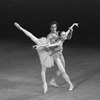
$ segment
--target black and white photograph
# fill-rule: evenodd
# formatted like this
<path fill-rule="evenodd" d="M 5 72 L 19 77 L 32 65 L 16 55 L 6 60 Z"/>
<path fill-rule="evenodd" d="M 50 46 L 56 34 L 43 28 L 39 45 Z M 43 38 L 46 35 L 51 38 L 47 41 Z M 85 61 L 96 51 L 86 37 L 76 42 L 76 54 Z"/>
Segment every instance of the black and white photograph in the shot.
<path fill-rule="evenodd" d="M 100 100 L 100 24 L 100 0 L 0 0 L 0 100 Z"/>

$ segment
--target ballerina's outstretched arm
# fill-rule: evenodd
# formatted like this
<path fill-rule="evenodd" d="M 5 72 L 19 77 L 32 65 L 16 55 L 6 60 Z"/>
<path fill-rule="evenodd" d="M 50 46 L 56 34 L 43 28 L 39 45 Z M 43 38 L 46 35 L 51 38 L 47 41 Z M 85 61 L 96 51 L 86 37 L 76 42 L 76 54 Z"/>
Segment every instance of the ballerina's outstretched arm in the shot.
<path fill-rule="evenodd" d="M 70 32 L 71 31 L 73 31 L 73 27 L 75 26 L 79 27 L 78 24 L 79 23 L 74 23 L 74 25 L 73 23 L 71 27 L 69 27 L 69 29 L 64 33 L 66 33 L 66 37 Z"/>
<path fill-rule="evenodd" d="M 21 27 L 18 23 L 15 22 L 14 24 L 17 28 L 25 33 L 31 40 L 37 44 L 39 43 L 39 39 L 36 37 L 31 33 L 25 29 Z"/>
<path fill-rule="evenodd" d="M 62 44 L 62 41 L 58 41 L 58 42 L 52 44 L 48 44 L 45 46 L 46 48 L 58 46 Z"/>

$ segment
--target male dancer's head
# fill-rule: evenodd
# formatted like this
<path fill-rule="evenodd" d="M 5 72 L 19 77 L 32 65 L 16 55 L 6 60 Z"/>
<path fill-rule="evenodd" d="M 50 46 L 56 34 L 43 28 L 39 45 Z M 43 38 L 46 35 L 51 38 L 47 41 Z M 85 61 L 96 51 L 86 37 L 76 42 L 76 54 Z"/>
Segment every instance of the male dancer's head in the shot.
<path fill-rule="evenodd" d="M 52 21 L 50 27 L 51 33 L 56 33 L 57 31 L 58 23 L 56 21 Z"/>

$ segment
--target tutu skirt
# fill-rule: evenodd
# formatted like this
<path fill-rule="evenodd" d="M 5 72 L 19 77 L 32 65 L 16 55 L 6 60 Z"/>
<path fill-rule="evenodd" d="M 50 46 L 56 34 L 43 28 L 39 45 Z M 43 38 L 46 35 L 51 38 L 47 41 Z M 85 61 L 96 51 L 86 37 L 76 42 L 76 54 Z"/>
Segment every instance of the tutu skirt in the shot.
<path fill-rule="evenodd" d="M 53 56 L 50 56 L 48 52 L 44 51 L 42 52 L 38 52 L 38 53 L 40 60 L 42 66 L 52 68 L 50 67 L 54 66 L 54 61 Z"/>
<path fill-rule="evenodd" d="M 40 60 L 40 62 L 43 68 L 44 67 L 49 67 L 49 68 L 53 66 L 54 66 L 54 61 L 53 56 L 50 55 L 51 52 L 46 49 L 47 48 L 40 46 L 42 47 L 38 47 L 37 49 Z M 40 38 L 39 41 L 38 45 L 45 45 L 47 41 L 46 42 L 46 38 Z"/>

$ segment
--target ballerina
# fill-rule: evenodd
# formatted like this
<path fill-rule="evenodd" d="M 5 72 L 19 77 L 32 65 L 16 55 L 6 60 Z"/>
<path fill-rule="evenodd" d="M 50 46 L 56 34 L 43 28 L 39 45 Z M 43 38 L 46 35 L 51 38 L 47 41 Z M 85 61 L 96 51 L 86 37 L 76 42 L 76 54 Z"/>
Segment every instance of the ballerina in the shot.
<path fill-rule="evenodd" d="M 52 50 L 52 53 L 53 51 L 52 56 L 54 57 L 56 64 L 57 62 L 58 68 L 60 70 L 56 71 L 56 76 L 52 78 L 52 81 L 51 79 L 50 84 L 54 86 L 58 86 L 55 81 L 60 74 L 62 74 L 63 78 L 67 81 L 70 86 L 69 90 L 73 90 L 74 87 L 71 81 L 70 80 L 69 76 L 66 74 L 65 69 L 65 62 L 64 58 L 62 54 L 63 48 L 63 42 L 67 39 L 71 39 L 72 35 L 73 28 L 74 26 L 78 26 L 78 23 L 74 23 L 69 29 L 67 32 L 63 32 L 65 31 L 61 32 L 61 36 L 58 42 L 57 44 L 57 42 L 54 44 L 51 45 L 54 46 L 55 44 L 56 48 L 55 46 Z M 53 38 L 53 39 L 50 40 L 53 41 L 51 40 L 56 41 L 54 40 L 56 38 Z M 57 46 L 58 45 L 58 48 Z"/>
<path fill-rule="evenodd" d="M 40 59 L 41 67 L 42 65 L 41 71 L 41 75 L 43 83 L 44 94 L 45 93 L 49 90 L 48 89 L 46 79 L 46 69 L 48 68 L 50 68 L 55 65 L 54 64 L 53 58 L 51 55 L 50 57 L 51 51 L 48 51 L 50 50 L 46 48 L 46 45 L 48 45 L 49 47 L 50 43 L 49 39 L 48 39 L 45 37 L 38 38 L 36 37 L 30 32 L 23 28 L 17 23 L 15 21 L 14 25 L 20 30 L 26 34 L 32 41 L 36 43 L 37 44 L 33 46 L 34 49 L 35 47 L 37 51 Z"/>

